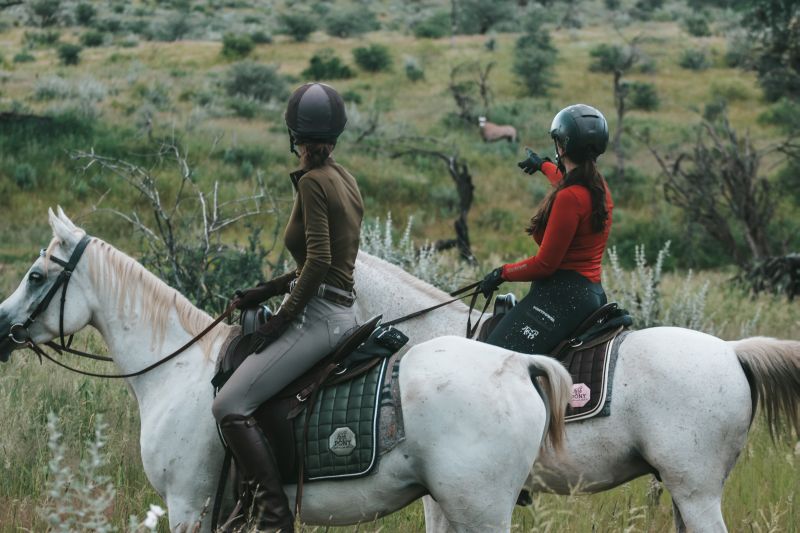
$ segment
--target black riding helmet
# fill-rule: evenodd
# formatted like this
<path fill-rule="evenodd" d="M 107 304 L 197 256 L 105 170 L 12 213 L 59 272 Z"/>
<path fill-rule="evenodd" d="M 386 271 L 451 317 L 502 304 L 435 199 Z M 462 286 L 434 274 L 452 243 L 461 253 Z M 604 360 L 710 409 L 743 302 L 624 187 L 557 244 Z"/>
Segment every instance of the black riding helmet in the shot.
<path fill-rule="evenodd" d="M 606 151 L 609 136 L 607 121 L 600 111 L 590 106 L 582 104 L 574 104 L 563 109 L 554 117 L 550 130 L 550 134 L 554 141 L 564 149 L 564 154 L 577 164 L 590 160 L 595 160 L 598 156 Z M 558 157 L 558 149 L 555 153 Z"/>
<path fill-rule="evenodd" d="M 293 153 L 297 154 L 294 148 L 295 144 L 303 144 L 309 142 L 335 144 L 345 127 L 347 120 L 344 102 L 336 90 L 327 85 L 319 83 L 307 83 L 296 89 L 289 99 L 285 115 L 285 119 L 290 137 L 290 149 Z"/>

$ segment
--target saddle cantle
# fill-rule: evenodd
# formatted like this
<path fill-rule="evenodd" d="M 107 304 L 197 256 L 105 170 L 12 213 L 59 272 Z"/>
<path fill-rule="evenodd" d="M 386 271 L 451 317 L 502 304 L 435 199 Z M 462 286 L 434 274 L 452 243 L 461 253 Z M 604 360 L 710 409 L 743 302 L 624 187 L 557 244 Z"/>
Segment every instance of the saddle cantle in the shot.
<path fill-rule="evenodd" d="M 566 413 L 566 422 L 583 420 L 596 416 L 609 416 L 613 377 L 619 347 L 627 334 L 626 329 L 632 325 L 632 317 L 616 303 L 608 303 L 597 310 L 584 320 L 574 332 L 556 346 L 550 355 L 560 361 L 570 373 L 574 384 L 571 398 Z M 512 294 L 498 296 L 495 301 L 494 314 L 482 327 L 478 340 L 485 340 L 504 316 L 517 303 Z"/>

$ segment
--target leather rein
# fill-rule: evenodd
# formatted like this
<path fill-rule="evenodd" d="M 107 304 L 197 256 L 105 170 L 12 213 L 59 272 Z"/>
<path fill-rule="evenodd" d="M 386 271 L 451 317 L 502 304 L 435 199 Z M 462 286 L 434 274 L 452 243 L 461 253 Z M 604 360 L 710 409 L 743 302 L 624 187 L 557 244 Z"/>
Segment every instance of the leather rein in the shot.
<path fill-rule="evenodd" d="M 33 341 L 28 329 L 35 321 L 48 307 L 59 290 L 61 290 L 59 321 L 59 334 L 60 344 L 50 341 L 43 343 L 60 354 L 64 352 L 83 357 L 101 361 L 114 361 L 110 357 L 88 353 L 70 347 L 75 334 L 69 336 L 69 340 L 65 340 L 64 327 L 64 314 L 67 291 L 72 274 L 92 238 L 86 234 L 74 249 L 68 261 L 64 261 L 51 255 L 49 259 L 64 268 L 42 300 L 38 303 L 34 310 L 24 322 L 13 324 L 7 337 L 16 344 L 26 346 L 39 356 L 40 362 L 43 357 L 63 368 L 86 376 L 116 379 L 135 377 L 142 375 L 160 366 L 181 354 L 216 327 L 220 323 L 232 314 L 234 308 L 230 305 L 223 314 L 218 317 L 207 327 L 201 332 L 175 351 L 152 364 L 138 371 L 125 374 L 102 374 L 85 371 L 71 367 L 57 360 L 49 354 L 40 346 Z M 43 249 L 40 254 L 43 258 L 46 253 Z"/>

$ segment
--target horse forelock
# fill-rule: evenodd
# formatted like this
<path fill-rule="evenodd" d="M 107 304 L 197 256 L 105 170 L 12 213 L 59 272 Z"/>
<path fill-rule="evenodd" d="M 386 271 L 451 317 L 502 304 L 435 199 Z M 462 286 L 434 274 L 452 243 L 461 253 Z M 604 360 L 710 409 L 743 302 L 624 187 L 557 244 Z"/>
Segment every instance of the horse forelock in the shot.
<path fill-rule="evenodd" d="M 140 303 L 143 319 L 149 322 L 154 331 L 153 348 L 160 349 L 165 339 L 169 313 L 174 310 L 184 331 L 192 336 L 197 335 L 213 321 L 210 316 L 196 307 L 184 296 L 148 270 L 134 259 L 100 239 L 93 238 L 92 245 L 87 248 L 88 268 L 91 281 L 98 290 L 105 291 L 111 301 L 116 301 L 117 312 L 120 317 L 124 317 L 127 311 Z M 225 328 L 220 325 L 211 333 L 198 342 L 207 359 L 211 357 L 210 350 L 212 345 L 218 336 Z"/>

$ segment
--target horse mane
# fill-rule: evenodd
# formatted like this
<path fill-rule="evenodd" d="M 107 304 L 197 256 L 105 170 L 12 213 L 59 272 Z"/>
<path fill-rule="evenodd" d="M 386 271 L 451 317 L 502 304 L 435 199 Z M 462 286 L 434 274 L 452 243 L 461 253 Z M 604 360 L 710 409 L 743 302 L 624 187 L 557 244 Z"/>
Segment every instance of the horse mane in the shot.
<path fill-rule="evenodd" d="M 398 278 L 406 285 L 426 293 L 436 300 L 442 301 L 451 298 L 448 293 L 425 281 L 411 274 L 400 267 L 381 258 L 360 250 L 357 259 L 376 269 L 381 269 Z M 468 310 L 468 306 L 459 300 L 450 305 L 462 307 L 464 311 Z"/>
<path fill-rule="evenodd" d="M 211 324 L 212 320 L 210 316 L 196 307 L 184 296 L 148 270 L 134 259 L 98 238 L 92 238 L 92 246 L 87 247 L 86 255 L 90 260 L 88 264 L 90 278 L 96 286 L 108 292 L 116 301 L 119 315 L 124 316 L 127 310 L 141 303 L 143 319 L 150 322 L 154 330 L 153 347 L 158 350 L 165 340 L 167 321 L 171 311 L 175 310 L 181 325 L 186 332 L 193 337 Z M 210 358 L 210 350 L 214 341 L 224 328 L 218 326 L 215 331 L 201 339 L 199 343 L 207 359 Z M 55 238 L 48 248 L 47 257 L 59 242 Z"/>

